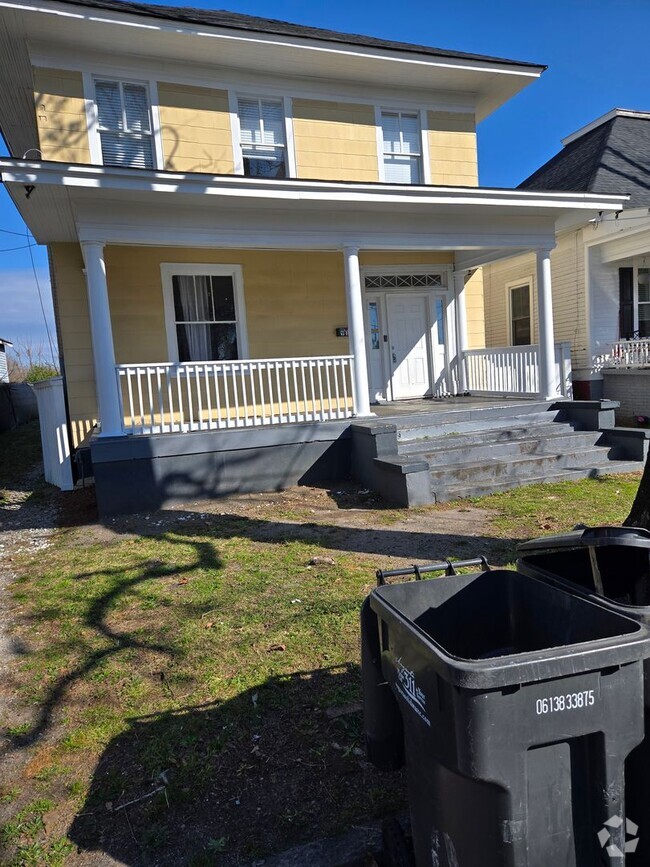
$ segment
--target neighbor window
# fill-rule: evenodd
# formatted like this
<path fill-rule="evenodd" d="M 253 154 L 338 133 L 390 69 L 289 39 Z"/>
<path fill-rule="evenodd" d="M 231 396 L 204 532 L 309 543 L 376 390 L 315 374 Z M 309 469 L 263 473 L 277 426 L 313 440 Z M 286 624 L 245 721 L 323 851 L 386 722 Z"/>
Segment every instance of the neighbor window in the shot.
<path fill-rule="evenodd" d="M 510 302 L 511 345 L 515 346 L 524 345 L 530 345 L 532 341 L 530 298 L 530 287 L 527 283 L 509 288 Z"/>
<path fill-rule="evenodd" d="M 650 268 L 645 268 L 639 267 L 637 279 L 638 315 L 638 333 L 640 338 L 645 338 L 650 337 Z"/>
<path fill-rule="evenodd" d="M 95 96 L 97 111 L 98 128 L 104 165 L 133 167 L 138 168 L 154 168 L 151 115 L 148 92 L 145 84 L 101 79 L 95 81 Z"/>
<path fill-rule="evenodd" d="M 186 362 L 234 360 L 238 358 L 237 322 L 234 278 L 230 275 L 202 275 L 198 273 L 190 275 L 172 275 L 173 302 L 179 362 Z"/>
<path fill-rule="evenodd" d="M 287 160 L 284 127 L 284 109 L 282 100 L 240 97 L 237 101 L 244 175 L 254 177 L 287 178 Z"/>
<path fill-rule="evenodd" d="M 381 122 L 383 146 L 383 172 L 385 182 L 390 183 L 413 184 L 421 183 L 421 167 L 422 147 L 419 115 L 415 113 L 392 111 L 381 111 Z"/>
<path fill-rule="evenodd" d="M 625 267 L 619 269 L 619 335 L 621 339 L 644 338 L 650 337 L 650 268 L 643 266 Z"/>

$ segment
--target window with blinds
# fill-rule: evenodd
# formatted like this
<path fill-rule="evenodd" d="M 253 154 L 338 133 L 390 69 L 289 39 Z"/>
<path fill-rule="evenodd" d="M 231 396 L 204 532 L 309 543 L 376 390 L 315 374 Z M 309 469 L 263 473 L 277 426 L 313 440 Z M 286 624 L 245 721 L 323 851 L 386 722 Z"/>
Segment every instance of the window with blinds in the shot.
<path fill-rule="evenodd" d="M 151 114 L 147 89 L 144 84 L 102 79 L 95 81 L 95 96 L 97 112 L 98 128 L 104 165 L 123 166 L 139 168 L 153 168 L 154 164 Z"/>
<path fill-rule="evenodd" d="M 421 169 L 422 149 L 419 115 L 415 113 L 384 111 L 381 114 L 381 121 L 383 144 L 383 157 L 384 179 L 386 183 L 417 184 L 422 182 L 422 173 Z"/>
<path fill-rule="evenodd" d="M 530 298 L 530 287 L 528 283 L 522 285 L 510 288 L 511 343 L 513 346 L 530 345 L 532 341 Z"/>
<path fill-rule="evenodd" d="M 284 130 L 284 112 L 282 100 L 240 97 L 237 101 L 244 172 L 245 176 L 256 177 L 283 178 L 287 177 L 286 144 Z"/>

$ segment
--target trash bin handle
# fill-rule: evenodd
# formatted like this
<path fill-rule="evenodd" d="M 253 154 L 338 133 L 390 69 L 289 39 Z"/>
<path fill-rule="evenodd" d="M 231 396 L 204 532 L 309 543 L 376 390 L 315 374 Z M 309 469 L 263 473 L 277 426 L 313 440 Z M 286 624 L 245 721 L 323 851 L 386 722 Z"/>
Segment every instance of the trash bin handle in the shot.
<path fill-rule="evenodd" d="M 481 566 L 484 571 L 490 571 L 490 567 L 485 556 L 463 561 L 457 561 L 453 562 L 449 559 L 438 563 L 420 566 L 415 564 L 407 568 L 392 570 L 376 570 L 377 586 L 384 586 L 386 582 L 386 578 L 397 577 L 414 576 L 416 580 L 422 580 L 422 574 L 443 571 L 446 576 L 452 576 L 457 574 L 457 569 L 468 567 Z"/>

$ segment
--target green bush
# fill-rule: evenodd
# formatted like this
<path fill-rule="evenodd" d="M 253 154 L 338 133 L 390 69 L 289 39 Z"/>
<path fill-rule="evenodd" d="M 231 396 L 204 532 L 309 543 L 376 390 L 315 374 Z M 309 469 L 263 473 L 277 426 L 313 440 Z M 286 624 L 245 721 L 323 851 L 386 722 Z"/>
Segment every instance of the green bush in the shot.
<path fill-rule="evenodd" d="M 45 363 L 31 365 L 25 374 L 24 381 L 32 383 L 42 381 L 59 375 L 59 372 L 54 365 Z"/>

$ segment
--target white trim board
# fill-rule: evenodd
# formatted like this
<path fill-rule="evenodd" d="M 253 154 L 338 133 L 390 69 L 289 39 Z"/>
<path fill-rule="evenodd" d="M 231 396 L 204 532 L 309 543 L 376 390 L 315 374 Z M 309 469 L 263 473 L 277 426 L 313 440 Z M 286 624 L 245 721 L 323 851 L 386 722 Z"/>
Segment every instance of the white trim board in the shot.
<path fill-rule="evenodd" d="M 176 322 L 173 297 L 172 276 L 194 276 L 199 275 L 228 276 L 232 277 L 233 282 L 235 306 L 238 359 L 247 359 L 249 354 L 242 265 L 236 264 L 171 263 L 167 262 L 160 265 L 168 355 L 169 362 L 179 363 L 179 357 L 176 330 Z"/>
<path fill-rule="evenodd" d="M 30 52 L 32 66 L 49 69 L 57 69 L 117 77 L 127 76 L 170 84 L 186 85 L 223 90 L 254 90 L 259 87 L 260 75 L 242 70 L 235 71 L 229 68 L 188 65 L 166 61 L 163 66 L 145 58 L 125 57 L 120 65 L 116 65 L 113 57 L 83 53 L 57 52 L 50 48 L 36 45 Z M 288 94 L 294 98 L 372 105 L 397 103 L 407 110 L 423 109 L 427 111 L 475 115 L 474 95 L 414 88 L 409 89 L 396 87 L 392 89 L 330 80 L 308 81 L 271 74 L 264 77 L 263 88 L 269 96 L 281 97 Z"/>
<path fill-rule="evenodd" d="M 229 42 L 255 46 L 261 44 L 290 49 L 301 49 L 306 52 L 382 60 L 406 65 L 483 72 L 534 79 L 538 79 L 546 67 L 525 62 L 512 61 L 504 58 L 494 59 L 488 56 L 466 57 L 457 57 L 452 54 L 429 54 L 418 52 L 415 45 L 412 52 L 389 47 L 373 46 L 293 35 L 232 28 L 204 23 L 194 24 L 190 22 L 160 18 L 144 18 L 136 13 L 100 9 L 95 7 L 75 7 L 71 4 L 53 2 L 43 6 L 39 2 L 0 0 L 0 7 L 21 11 L 37 12 L 65 19 L 91 21 L 98 24 L 110 24 L 152 32 L 164 32 L 222 39 Z"/>

